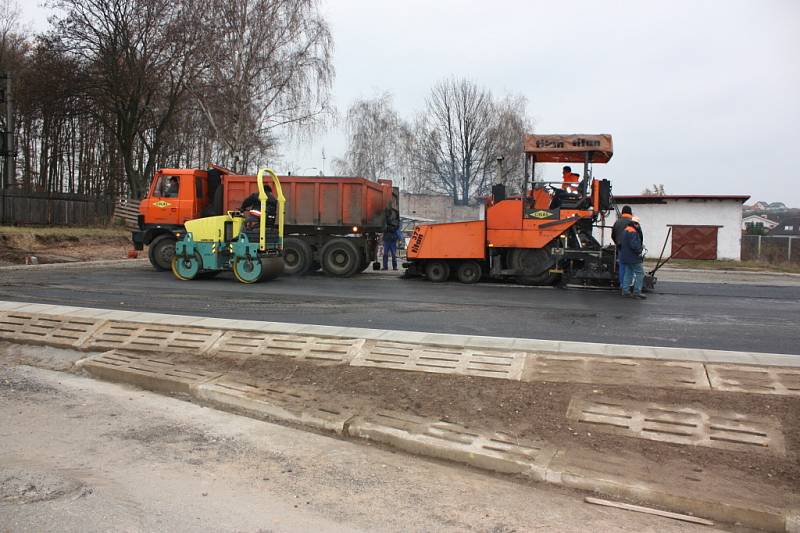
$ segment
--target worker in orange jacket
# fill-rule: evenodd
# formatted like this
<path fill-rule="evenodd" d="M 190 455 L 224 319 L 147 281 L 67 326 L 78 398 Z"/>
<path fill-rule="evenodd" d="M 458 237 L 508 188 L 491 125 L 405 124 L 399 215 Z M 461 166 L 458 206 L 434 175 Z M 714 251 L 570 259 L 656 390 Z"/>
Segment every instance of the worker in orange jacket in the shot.
<path fill-rule="evenodd" d="M 578 189 L 578 185 L 580 177 L 578 173 L 573 173 L 570 166 L 564 166 L 562 170 L 562 177 L 563 179 L 562 190 L 566 191 L 570 193 L 576 193 Z"/>
<path fill-rule="evenodd" d="M 643 261 L 644 245 L 640 229 L 638 217 L 633 216 L 628 224 L 622 233 L 620 253 L 620 261 L 624 264 L 625 272 L 621 292 L 624 297 L 631 297 L 641 299 L 647 299 L 642 293 L 644 277 Z"/>
<path fill-rule="evenodd" d="M 611 237 L 617 251 L 618 273 L 619 284 L 622 288 L 625 272 L 625 264 L 620 260 L 621 254 L 622 237 L 626 227 L 631 221 L 633 216 L 631 207 L 628 205 L 622 207 L 621 215 L 613 225 Z"/>

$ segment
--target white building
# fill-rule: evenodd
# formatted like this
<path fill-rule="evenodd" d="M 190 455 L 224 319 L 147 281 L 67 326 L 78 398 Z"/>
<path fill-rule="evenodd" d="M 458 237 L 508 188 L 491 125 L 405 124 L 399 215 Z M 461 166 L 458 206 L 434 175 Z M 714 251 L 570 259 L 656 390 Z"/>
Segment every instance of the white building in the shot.
<path fill-rule="evenodd" d="M 671 255 L 677 259 L 718 259 L 741 260 L 742 207 L 748 196 L 667 195 L 663 196 L 615 196 L 614 200 L 620 210 L 625 204 L 630 206 L 634 214 L 640 218 L 647 250 L 647 258 L 658 258 L 663 248 L 665 257 Z M 610 243 L 610 228 L 617 218 L 613 211 L 601 236 L 605 244 Z"/>
<path fill-rule="evenodd" d="M 768 231 L 777 226 L 778 222 L 769 219 L 763 216 L 754 214 L 743 218 L 741 226 L 742 231 L 746 231 L 750 227 L 756 229 Z"/>

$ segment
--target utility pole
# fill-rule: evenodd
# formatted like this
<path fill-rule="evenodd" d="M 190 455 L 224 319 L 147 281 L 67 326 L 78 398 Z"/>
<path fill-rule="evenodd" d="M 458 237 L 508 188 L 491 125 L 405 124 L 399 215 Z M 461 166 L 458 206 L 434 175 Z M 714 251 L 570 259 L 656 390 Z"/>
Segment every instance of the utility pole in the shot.
<path fill-rule="evenodd" d="M 14 133 L 15 129 L 14 110 L 12 96 L 12 81 L 11 76 L 8 72 L 0 74 L 0 104 L 5 103 L 6 108 L 5 127 L 2 133 L 2 151 L 0 154 L 4 158 L 2 177 L 0 180 L 0 189 L 7 189 L 13 186 L 16 176 L 16 150 Z"/>
<path fill-rule="evenodd" d="M 326 156 L 324 146 L 322 149 L 322 174 L 324 177 L 325 169 L 325 164 Z"/>

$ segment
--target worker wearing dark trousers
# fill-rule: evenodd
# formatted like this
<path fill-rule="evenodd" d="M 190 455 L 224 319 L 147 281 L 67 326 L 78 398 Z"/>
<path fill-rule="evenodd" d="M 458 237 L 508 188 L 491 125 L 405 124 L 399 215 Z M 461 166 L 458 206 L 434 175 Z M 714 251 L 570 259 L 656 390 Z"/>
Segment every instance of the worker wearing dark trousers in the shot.
<path fill-rule="evenodd" d="M 624 265 L 625 273 L 621 290 L 623 296 L 641 299 L 647 299 L 642 293 L 644 279 L 643 258 L 643 243 L 639 229 L 639 221 L 637 217 L 633 217 L 626 227 L 623 233 L 620 252 L 621 261 Z"/>
<path fill-rule="evenodd" d="M 388 270 L 388 257 L 391 253 L 392 264 L 393 270 L 397 271 L 397 260 L 396 256 L 397 252 L 397 244 L 400 233 L 399 229 L 391 229 L 391 228 L 383 233 L 383 270 Z"/>
<path fill-rule="evenodd" d="M 620 252 L 622 237 L 626 227 L 629 223 L 633 215 L 632 212 L 631 207 L 626 205 L 622 209 L 620 218 L 614 223 L 612 230 L 612 241 L 614 242 L 617 252 L 618 274 L 619 286 L 623 288 L 624 271 L 625 271 L 623 262 L 622 264 Z"/>

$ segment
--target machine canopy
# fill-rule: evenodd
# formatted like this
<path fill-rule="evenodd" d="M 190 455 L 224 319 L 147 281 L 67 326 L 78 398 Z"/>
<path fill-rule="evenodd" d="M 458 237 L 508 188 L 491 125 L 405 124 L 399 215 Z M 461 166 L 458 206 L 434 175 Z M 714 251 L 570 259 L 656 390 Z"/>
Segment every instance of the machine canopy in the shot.
<path fill-rule="evenodd" d="M 611 159 L 613 152 L 612 138 L 610 134 L 587 134 L 547 135 L 527 134 L 524 140 L 524 151 L 532 157 L 535 162 L 548 163 L 584 163 L 588 152 L 592 153 L 591 163 L 606 163 Z"/>

